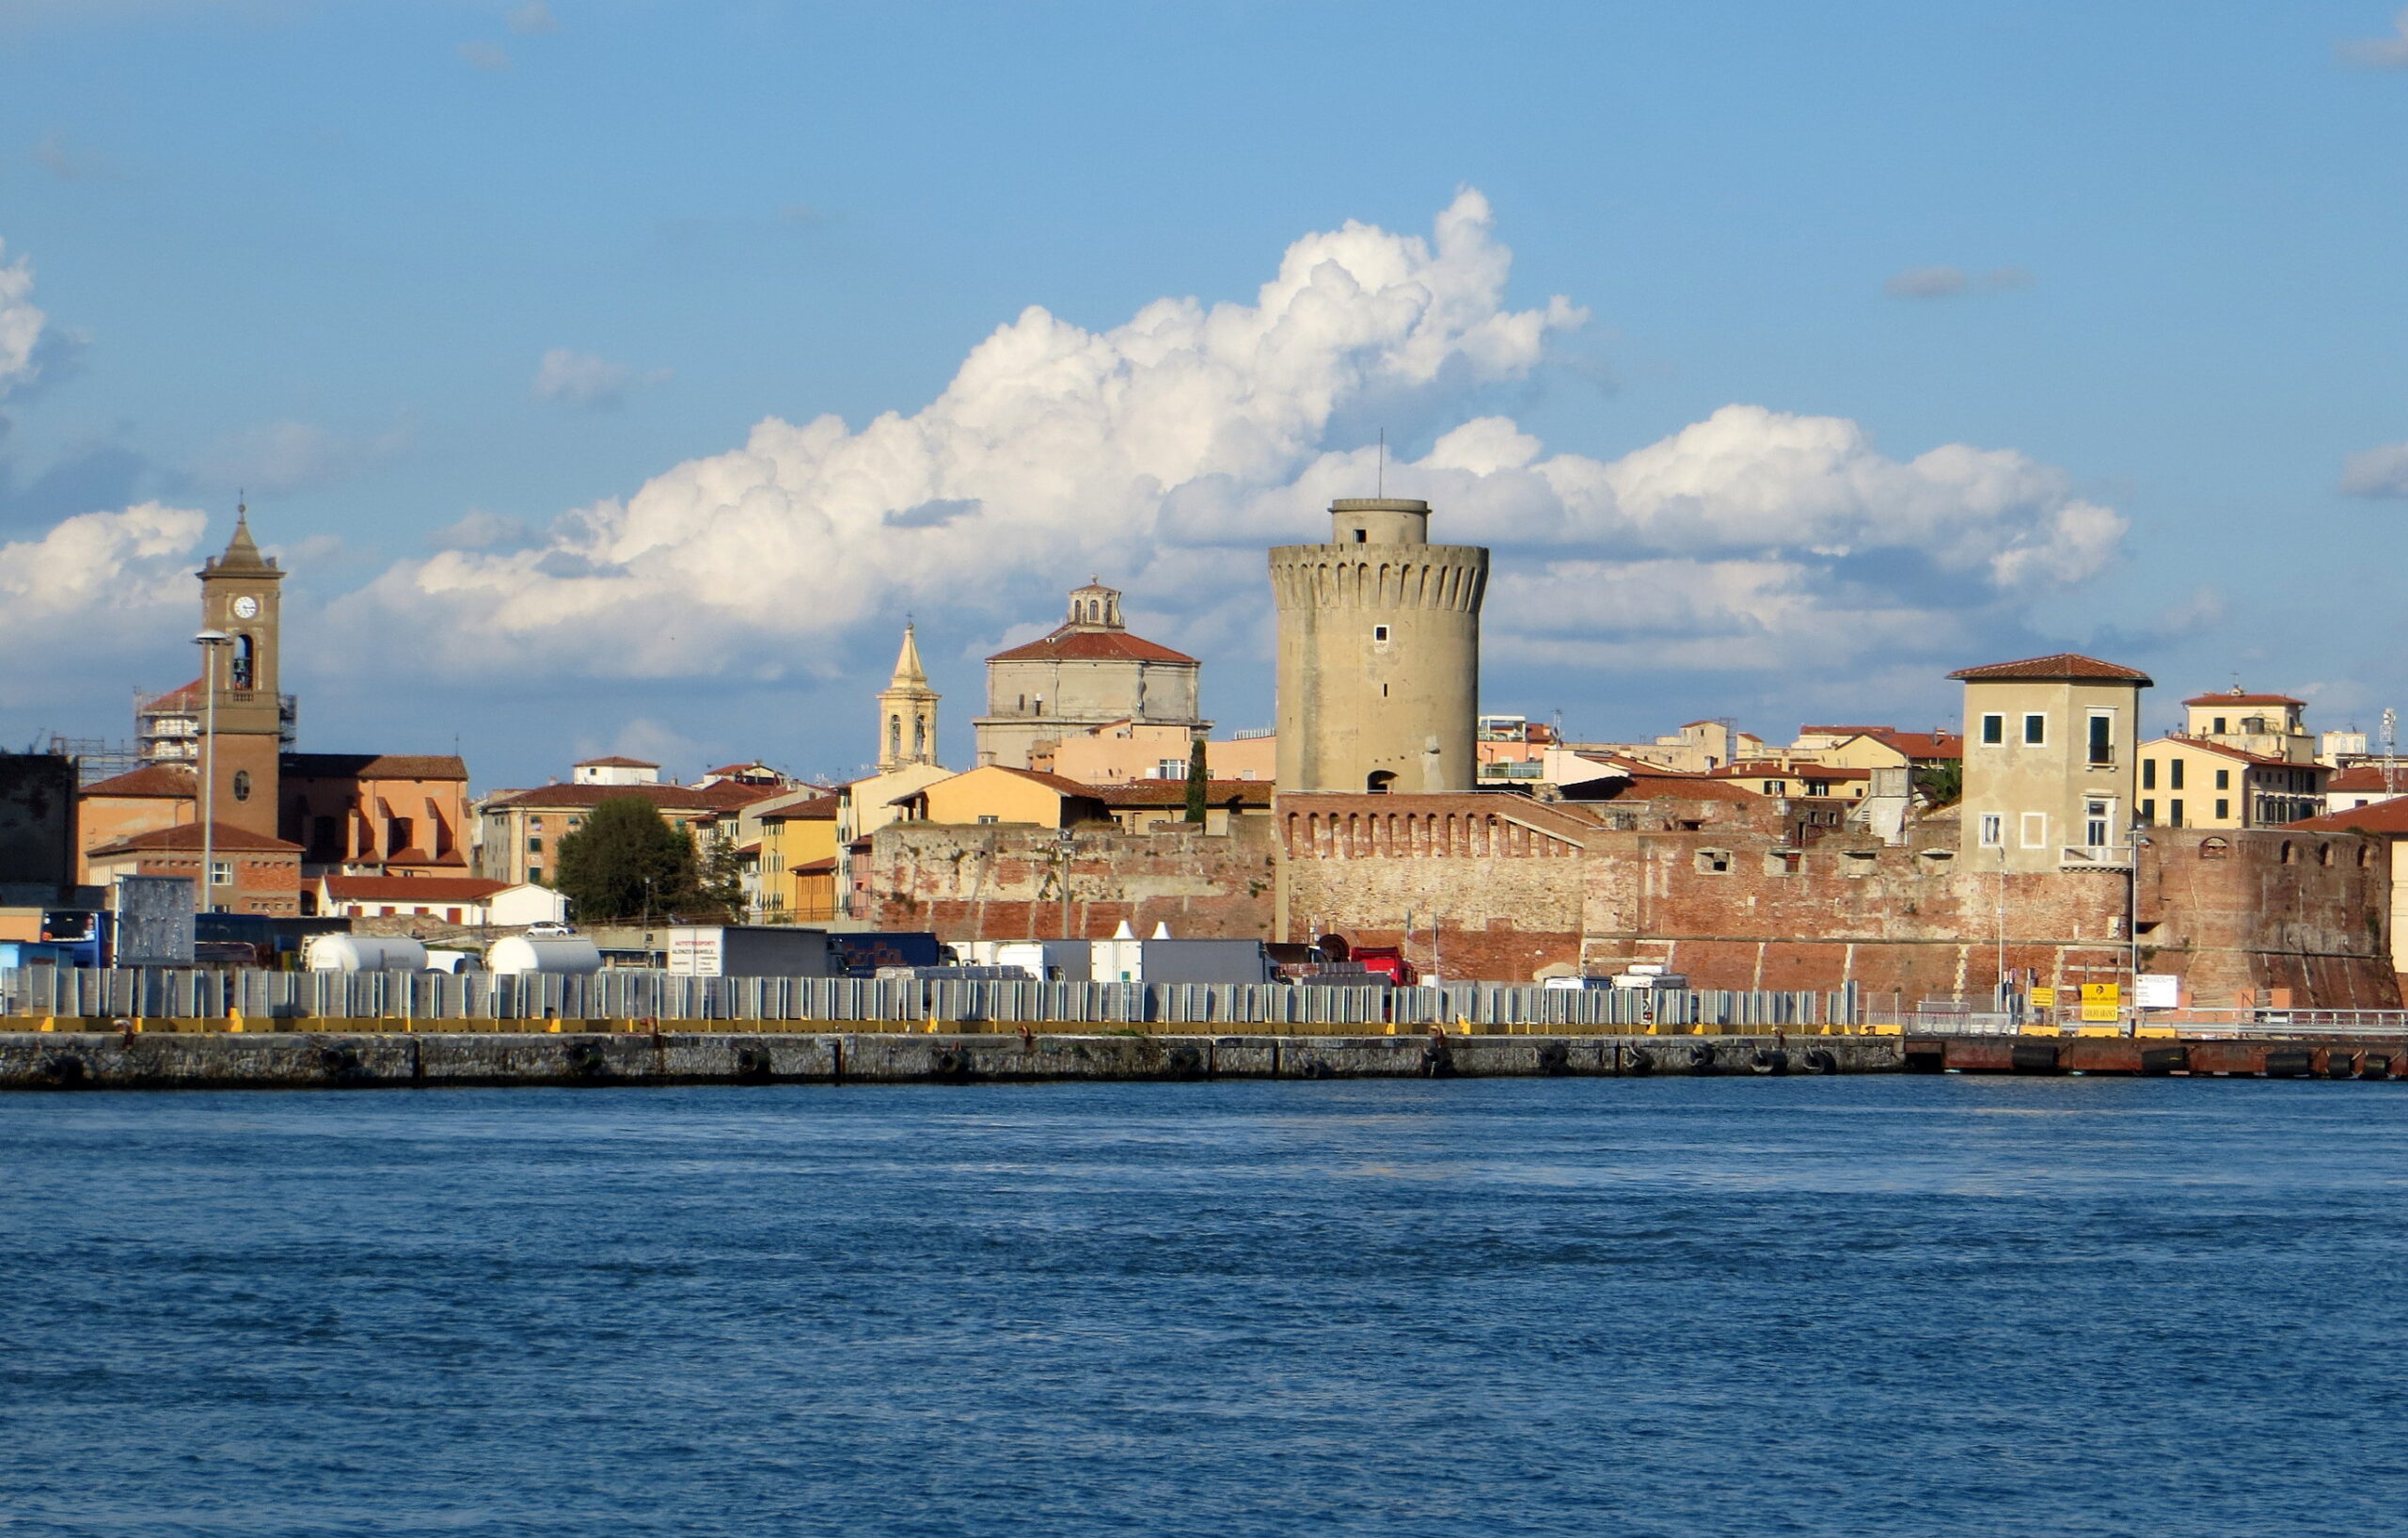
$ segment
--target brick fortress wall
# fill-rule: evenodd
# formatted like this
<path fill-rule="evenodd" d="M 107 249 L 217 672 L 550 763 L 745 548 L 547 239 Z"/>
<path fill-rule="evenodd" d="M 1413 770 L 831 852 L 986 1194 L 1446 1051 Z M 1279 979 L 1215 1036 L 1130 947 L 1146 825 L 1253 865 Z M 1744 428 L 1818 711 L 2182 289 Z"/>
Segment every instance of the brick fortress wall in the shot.
<path fill-rule="evenodd" d="M 895 823 L 874 834 L 870 853 L 854 866 L 863 914 L 881 928 L 934 930 L 943 940 L 1109 937 L 1124 919 L 1142 937 L 1162 922 L 1179 938 L 1260 938 L 1271 934 L 1275 870 L 1269 817 L 1235 817 L 1227 833 L 1213 834 L 1174 823 L 1140 833 L 1081 825 L 1065 840 L 1053 830 L 1025 826 Z"/>

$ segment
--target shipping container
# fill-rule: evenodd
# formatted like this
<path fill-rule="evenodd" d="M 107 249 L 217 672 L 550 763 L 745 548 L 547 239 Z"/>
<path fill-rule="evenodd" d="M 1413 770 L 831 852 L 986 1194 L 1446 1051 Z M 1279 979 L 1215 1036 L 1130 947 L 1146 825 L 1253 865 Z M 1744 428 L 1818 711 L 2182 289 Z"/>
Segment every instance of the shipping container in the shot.
<path fill-rule="evenodd" d="M 671 975 L 748 977 L 828 977 L 845 974 L 844 962 L 827 931 L 784 926 L 674 926 L 669 929 L 667 969 Z"/>

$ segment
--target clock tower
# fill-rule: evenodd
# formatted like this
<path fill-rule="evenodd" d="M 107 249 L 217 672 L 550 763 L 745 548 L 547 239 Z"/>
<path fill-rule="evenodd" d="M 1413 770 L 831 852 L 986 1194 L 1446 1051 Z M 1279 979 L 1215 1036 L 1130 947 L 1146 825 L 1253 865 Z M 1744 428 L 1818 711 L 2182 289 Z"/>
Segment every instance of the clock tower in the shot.
<path fill-rule="evenodd" d="M 243 510 L 225 553 L 206 560 L 198 577 L 202 585 L 203 626 L 231 639 L 204 647 L 200 718 L 205 737 L 198 768 L 214 781 L 214 821 L 273 838 L 278 834 L 279 756 L 287 744 L 293 709 L 278 691 L 278 600 L 283 573 L 272 559 L 262 557 L 252 537 Z"/>

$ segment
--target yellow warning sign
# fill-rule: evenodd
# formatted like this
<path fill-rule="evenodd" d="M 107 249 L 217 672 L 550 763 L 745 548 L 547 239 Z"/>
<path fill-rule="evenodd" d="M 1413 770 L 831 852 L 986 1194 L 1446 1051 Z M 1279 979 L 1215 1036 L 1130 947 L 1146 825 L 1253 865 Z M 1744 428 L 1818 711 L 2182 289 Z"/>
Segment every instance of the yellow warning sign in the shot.
<path fill-rule="evenodd" d="M 2030 1002 L 2034 1007 L 2043 1009 L 2053 1009 L 2057 1003 L 2057 991 L 2054 987 L 2036 986 L 2030 991 Z"/>

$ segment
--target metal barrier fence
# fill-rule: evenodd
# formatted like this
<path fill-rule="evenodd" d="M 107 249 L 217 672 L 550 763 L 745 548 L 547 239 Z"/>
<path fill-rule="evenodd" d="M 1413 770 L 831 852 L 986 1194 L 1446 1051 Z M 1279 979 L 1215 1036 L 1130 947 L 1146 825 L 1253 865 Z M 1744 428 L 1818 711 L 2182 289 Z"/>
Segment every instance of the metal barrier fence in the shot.
<path fill-rule="evenodd" d="M 251 1019 L 763 1021 L 1238 1025 L 1470 1025 L 1486 1029 L 1795 1027 L 1855 1024 L 1863 1018 L 1859 992 L 1575 990 L 1471 983 L 1413 988 L 796 978 L 702 978 L 627 969 L 586 976 L 416 973 L 290 973 L 152 968 L 93 969 L 0 968 L 0 1013 L 20 1016 L 150 1019 Z"/>

